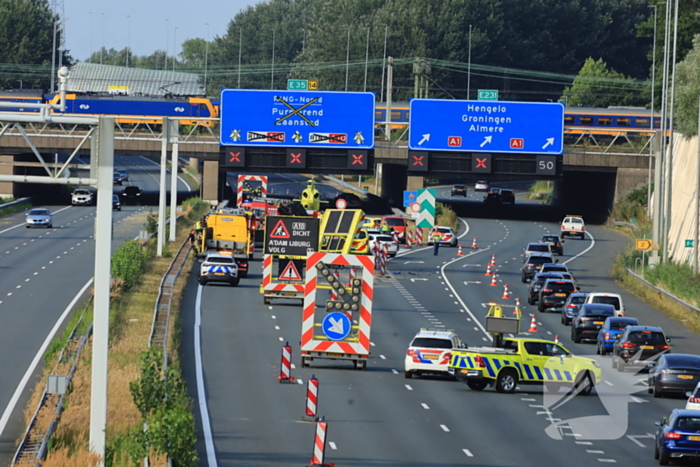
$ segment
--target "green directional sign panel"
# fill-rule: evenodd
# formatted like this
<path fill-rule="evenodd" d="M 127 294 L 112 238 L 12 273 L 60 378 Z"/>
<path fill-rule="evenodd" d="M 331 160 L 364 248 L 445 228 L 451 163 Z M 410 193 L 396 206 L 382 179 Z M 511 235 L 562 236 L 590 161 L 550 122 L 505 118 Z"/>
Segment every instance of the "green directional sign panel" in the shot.
<path fill-rule="evenodd" d="M 479 91 L 478 89 L 478 100 L 497 101 L 498 99 L 498 90 L 484 90 L 480 89 Z"/>
<path fill-rule="evenodd" d="M 417 199 L 416 201 L 420 206 L 419 216 L 415 225 L 419 228 L 431 228 L 435 226 L 436 204 L 436 190 L 425 189 L 417 190 Z"/>
<path fill-rule="evenodd" d="M 287 82 L 287 90 L 291 90 L 304 91 L 308 90 L 308 80 L 292 79 L 288 79 Z"/>
<path fill-rule="evenodd" d="M 693 248 L 694 246 L 694 240 L 690 239 L 686 239 L 685 242 L 685 247 L 688 248 Z"/>

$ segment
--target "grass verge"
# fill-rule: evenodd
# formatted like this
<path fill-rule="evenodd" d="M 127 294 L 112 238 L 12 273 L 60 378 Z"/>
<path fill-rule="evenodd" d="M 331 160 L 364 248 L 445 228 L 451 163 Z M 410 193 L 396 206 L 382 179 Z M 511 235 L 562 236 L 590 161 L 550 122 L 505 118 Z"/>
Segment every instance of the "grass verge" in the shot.
<path fill-rule="evenodd" d="M 526 199 L 541 199 L 545 200 L 552 196 L 554 188 L 554 184 L 550 181 L 538 180 L 530 187 L 526 195 Z"/>
<path fill-rule="evenodd" d="M 451 227 L 456 233 L 458 227 L 458 215 L 454 212 L 450 206 L 439 202 L 436 202 L 436 225 L 447 226 Z"/>
<path fill-rule="evenodd" d="M 20 203 L 22 204 L 15 205 L 0 209 L 0 217 L 10 215 L 30 209 L 33 205 L 30 203 Z"/>
<path fill-rule="evenodd" d="M 144 391 L 134 391 L 133 384 L 141 385 L 156 374 L 151 367 L 143 367 L 148 364 L 148 345 L 155 303 L 160 282 L 171 261 L 168 257 L 159 258 L 151 256 L 155 248 L 155 241 L 151 240 L 141 248 L 146 257 L 139 277 L 129 289 L 124 282 L 113 283 L 110 313 L 110 336 L 107 421 L 107 452 L 106 465 L 116 467 L 131 466 L 148 454 L 152 466 L 165 465 L 167 454 L 178 457 L 177 465 L 196 466 L 196 454 L 194 450 L 194 420 L 191 414 L 191 401 L 185 397 L 173 398 L 169 401 L 145 411 L 142 404 Z M 49 451 L 42 467 L 60 467 L 72 465 L 95 465 L 88 446 L 92 341 L 90 340 L 81 355 L 66 402 L 66 406 L 50 444 Z M 175 383 L 180 382 L 177 346 L 179 342 L 177 326 L 180 300 L 186 281 L 186 274 L 180 277 L 175 285 L 173 301 L 169 348 L 169 377 Z M 185 240 L 194 222 L 208 210 L 208 206 L 195 199 L 183 203 L 185 215 L 178 222 L 177 247 Z M 46 364 L 45 374 L 50 370 L 65 340 L 64 336 L 51 344 L 45 356 Z M 32 416 L 45 385 L 45 380 L 37 382 L 27 412 Z M 161 429 L 151 429 L 150 437 L 143 435 L 143 423 L 146 419 Z M 92 306 L 83 309 L 85 323 L 91 322 Z M 194 260 L 191 256 L 185 264 L 184 271 L 191 269 Z M 169 386 L 169 394 L 181 386 Z M 72 321 L 67 326 L 68 332 L 73 328 Z"/>

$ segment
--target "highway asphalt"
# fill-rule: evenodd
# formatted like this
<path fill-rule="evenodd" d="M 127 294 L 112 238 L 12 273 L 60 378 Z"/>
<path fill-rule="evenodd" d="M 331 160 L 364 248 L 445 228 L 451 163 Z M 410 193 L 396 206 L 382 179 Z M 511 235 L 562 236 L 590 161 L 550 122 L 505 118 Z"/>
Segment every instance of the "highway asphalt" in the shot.
<path fill-rule="evenodd" d="M 484 331 L 486 303 L 495 301 L 513 304 L 515 296 L 523 299 L 522 331 L 529 328 L 529 313 L 537 315 L 538 337 L 553 339 L 557 334 L 562 344 L 575 354 L 595 357 L 594 344 L 573 344 L 557 313 L 542 314 L 525 304 L 526 285 L 520 282 L 521 248 L 548 232 L 558 233 L 559 224 L 517 220 L 465 219 L 460 229 L 465 256 L 457 257 L 457 249 L 443 247 L 436 258 L 428 248 L 415 248 L 390 261 L 390 275 L 375 280 L 371 356 L 367 371 L 359 371 L 343 361 L 313 361 L 310 368 L 300 368 L 301 307 L 299 301 L 276 301 L 264 306 L 258 288 L 262 276 L 258 254 L 250 275 L 235 288 L 218 285 L 199 287 L 193 270 L 184 296 L 182 324 L 182 359 L 200 429 L 199 449 L 202 465 L 307 465 L 313 449 L 314 424 L 302 422 L 307 378 L 314 374 L 319 380 L 319 412 L 328 422 L 326 461 L 344 465 L 431 466 L 474 465 L 492 466 L 593 465 L 612 463 L 623 465 L 653 465 L 653 424 L 673 408 L 685 405 L 685 399 L 655 399 L 646 393 L 645 375 L 619 374 L 610 368 L 610 357 L 600 357 L 604 381 L 593 396 L 575 398 L 556 408 L 558 395 L 543 392 L 541 387 L 523 386 L 513 395 L 496 393 L 492 388 L 479 393 L 444 377 L 403 378 L 403 360 L 410 339 L 422 326 L 454 329 L 471 347 L 489 343 Z M 622 293 L 628 315 L 638 317 L 642 323 L 662 326 L 672 339 L 673 351 L 700 354 L 700 340 L 694 334 L 618 287 L 608 274 L 614 258 L 629 240 L 613 231 L 591 225 L 587 240 L 566 239 L 563 258 L 584 291 L 606 291 Z M 288 341 L 293 348 L 293 374 L 304 383 L 287 385 L 278 383 L 281 346 Z M 483 272 L 493 253 L 497 255 L 499 287 L 491 287 Z M 501 300 L 504 282 L 510 286 L 512 300 Z M 478 250 L 469 249 L 473 237 L 477 237 Z M 571 419 L 598 416 L 584 421 Z"/>
<path fill-rule="evenodd" d="M 53 229 L 35 228 L 25 229 L 23 213 L 0 218 L 0 326 L 0 373 L 2 377 L 0 388 L 0 406 L 4 408 L 0 421 L 0 465 L 7 465 L 15 451 L 15 443 L 26 428 L 22 419 L 24 409 L 43 362 L 39 360 L 38 365 L 33 367 L 35 356 L 52 332 L 73 300 L 92 278 L 94 269 L 94 250 L 93 233 L 95 207 L 44 206 L 53 213 Z M 152 207 L 124 205 L 121 212 L 114 212 L 113 250 L 126 239 L 136 237 L 144 227 L 146 214 Z M 147 190 L 157 190 L 159 186 L 157 176 L 158 166 L 141 157 L 117 157 L 115 166 L 127 168 L 130 174 L 131 183 Z M 114 191 L 121 191 L 117 185 Z"/>

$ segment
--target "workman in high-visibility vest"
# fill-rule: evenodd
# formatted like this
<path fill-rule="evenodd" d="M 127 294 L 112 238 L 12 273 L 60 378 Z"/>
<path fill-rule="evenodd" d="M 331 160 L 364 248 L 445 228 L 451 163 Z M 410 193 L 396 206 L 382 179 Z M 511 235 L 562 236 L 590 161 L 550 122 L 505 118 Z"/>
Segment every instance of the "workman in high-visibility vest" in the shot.
<path fill-rule="evenodd" d="M 431 233 L 431 238 L 433 242 L 433 252 L 436 257 L 438 254 L 440 242 L 442 236 L 439 231 L 435 230 Z"/>
<path fill-rule="evenodd" d="M 385 234 L 388 234 L 390 231 L 390 226 L 387 224 L 385 224 L 381 226 L 381 232 Z"/>

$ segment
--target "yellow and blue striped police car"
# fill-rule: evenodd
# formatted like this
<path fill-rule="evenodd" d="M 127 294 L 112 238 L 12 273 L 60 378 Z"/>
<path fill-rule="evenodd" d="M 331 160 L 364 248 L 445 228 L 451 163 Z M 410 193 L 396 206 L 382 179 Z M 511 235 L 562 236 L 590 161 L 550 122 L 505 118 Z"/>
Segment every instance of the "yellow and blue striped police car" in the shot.
<path fill-rule="evenodd" d="M 465 382 L 472 390 L 482 390 L 489 385 L 493 385 L 499 393 L 513 393 L 518 384 L 545 384 L 549 387 L 576 386 L 581 394 L 590 394 L 595 385 L 602 381 L 602 372 L 597 362 L 593 359 L 575 356 L 558 343 L 540 339 L 512 338 L 503 340 L 503 347 L 484 347 L 453 350 L 448 370 L 452 374 L 459 380 Z"/>

